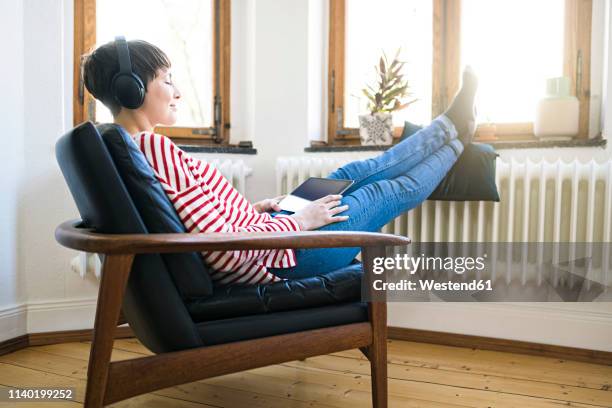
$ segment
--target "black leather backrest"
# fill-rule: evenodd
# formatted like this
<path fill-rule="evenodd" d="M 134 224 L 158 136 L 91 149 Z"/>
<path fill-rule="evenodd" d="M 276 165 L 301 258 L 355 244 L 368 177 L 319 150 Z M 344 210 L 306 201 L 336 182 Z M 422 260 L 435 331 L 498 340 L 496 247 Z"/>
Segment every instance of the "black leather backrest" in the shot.
<path fill-rule="evenodd" d="M 151 233 L 185 233 L 186 229 L 180 220 L 171 202 L 166 195 L 156 177 L 152 168 L 145 157 L 131 137 L 121 126 L 113 124 L 104 124 L 97 127 L 113 160 L 119 174 L 133 202 L 147 229 Z M 181 296 L 184 300 L 199 299 L 213 295 L 213 285 L 208 270 L 199 254 L 195 253 L 179 253 L 177 254 L 163 254 L 162 257 L 172 277 Z"/>
<path fill-rule="evenodd" d="M 56 145 L 56 155 L 59 165 L 73 197 L 85 226 L 93 228 L 98 232 L 111 233 L 148 233 L 146 228 L 134 205 L 100 136 L 92 123 L 86 121 L 60 138 Z M 136 256 L 129 279 L 123 305 L 124 314 L 134 332 L 144 345 L 156 353 L 178 350 L 201 346 L 202 341 L 190 316 L 160 256 L 156 254 Z"/>

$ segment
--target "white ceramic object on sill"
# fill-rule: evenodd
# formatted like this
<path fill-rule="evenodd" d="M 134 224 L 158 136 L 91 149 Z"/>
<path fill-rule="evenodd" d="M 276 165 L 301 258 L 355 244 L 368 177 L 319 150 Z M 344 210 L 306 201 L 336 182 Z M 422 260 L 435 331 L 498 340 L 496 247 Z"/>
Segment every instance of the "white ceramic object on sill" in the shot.
<path fill-rule="evenodd" d="M 374 114 L 369 114 L 359 115 L 361 145 L 391 145 L 393 142 L 393 133 L 392 115 L 389 113 L 378 112 Z"/>
<path fill-rule="evenodd" d="M 539 138 L 557 138 L 562 137 L 569 138 L 578 135 L 579 131 L 579 102 L 577 98 L 570 95 L 570 79 L 566 77 L 561 77 L 557 78 L 552 78 L 547 80 L 546 96 L 538 102 L 534 126 L 534 135 Z"/>

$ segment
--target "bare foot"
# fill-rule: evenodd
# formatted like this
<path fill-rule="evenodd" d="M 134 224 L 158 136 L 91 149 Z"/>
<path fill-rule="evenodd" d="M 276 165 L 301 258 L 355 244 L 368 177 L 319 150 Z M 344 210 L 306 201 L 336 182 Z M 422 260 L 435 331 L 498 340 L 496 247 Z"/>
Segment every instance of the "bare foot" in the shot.
<path fill-rule="evenodd" d="M 476 118 L 474 101 L 476 92 L 478 85 L 478 80 L 473 69 L 467 65 L 463 73 L 462 86 L 449 107 L 444 114 L 452 121 L 456 128 L 460 139 L 465 146 L 470 143 L 474 135 L 476 127 Z"/>

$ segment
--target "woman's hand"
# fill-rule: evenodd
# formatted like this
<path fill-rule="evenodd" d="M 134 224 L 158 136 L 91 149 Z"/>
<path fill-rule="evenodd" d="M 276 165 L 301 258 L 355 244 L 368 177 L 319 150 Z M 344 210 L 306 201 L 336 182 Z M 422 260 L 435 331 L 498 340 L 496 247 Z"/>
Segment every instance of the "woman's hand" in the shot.
<path fill-rule="evenodd" d="M 328 224 L 347 220 L 349 216 L 336 216 L 336 215 L 348 209 L 348 205 L 340 206 L 342 195 L 328 195 L 309 204 L 301 210 L 293 214 L 292 216 L 298 223 L 302 231 L 314 230 Z"/>
<path fill-rule="evenodd" d="M 282 195 L 271 199 L 265 199 L 253 204 L 253 206 L 258 213 L 261 213 L 269 211 L 282 211 L 278 204 L 286 195 Z"/>

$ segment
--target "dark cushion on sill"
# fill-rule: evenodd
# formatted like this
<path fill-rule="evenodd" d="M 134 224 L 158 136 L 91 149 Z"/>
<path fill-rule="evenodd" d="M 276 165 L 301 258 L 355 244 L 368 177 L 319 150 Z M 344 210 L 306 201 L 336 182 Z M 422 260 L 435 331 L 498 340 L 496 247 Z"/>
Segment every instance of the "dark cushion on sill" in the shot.
<path fill-rule="evenodd" d="M 149 233 L 185 233 L 186 229 L 180 220 L 171 202 L 167 197 L 145 157 L 131 137 L 121 126 L 113 124 L 102 124 L 97 127 L 121 177 Z M 213 292 L 213 285 L 208 270 L 199 253 L 161 254 L 181 297 L 185 300 L 210 296 Z"/>
<path fill-rule="evenodd" d="M 500 199 L 495 180 L 496 168 L 496 159 L 498 156 L 491 145 L 478 143 L 470 143 L 465 149 L 455 164 L 430 196 L 428 200 L 465 201 L 500 201 Z"/>
<path fill-rule="evenodd" d="M 495 181 L 497 153 L 491 145 L 479 143 L 471 143 L 465 149 L 455 164 L 430 196 L 428 200 L 463 201 L 500 201 L 499 195 Z M 405 139 L 422 128 L 409 122 L 405 122 L 404 130 L 400 140 Z"/>
<path fill-rule="evenodd" d="M 361 280 L 363 272 L 361 263 L 355 263 L 341 269 L 322 275 L 312 277 L 258 285 L 238 285 L 222 287 L 215 287 L 214 294 L 210 297 L 188 301 L 186 305 L 189 312 L 195 322 L 199 322 L 245 316 L 317 307 L 352 301 L 359 301 L 361 294 Z"/>
<path fill-rule="evenodd" d="M 245 316 L 197 323 L 197 328 L 205 344 L 212 345 L 258 338 L 333 326 L 368 321 L 367 303 L 357 302 L 348 302 L 342 304 L 282 312 Z"/>

